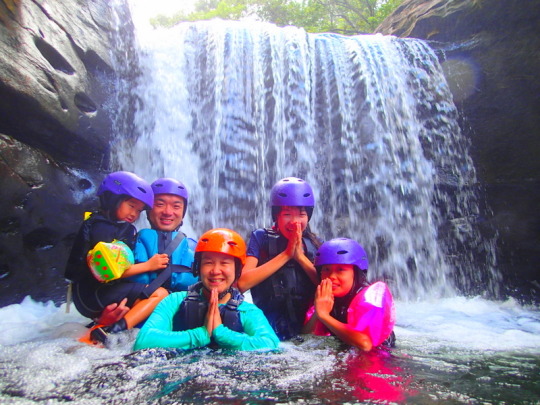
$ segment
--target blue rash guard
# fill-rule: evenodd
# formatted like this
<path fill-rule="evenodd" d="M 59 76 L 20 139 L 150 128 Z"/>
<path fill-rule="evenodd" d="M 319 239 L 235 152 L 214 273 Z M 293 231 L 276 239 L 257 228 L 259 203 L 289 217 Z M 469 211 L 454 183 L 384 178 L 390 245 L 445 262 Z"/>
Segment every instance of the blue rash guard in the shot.
<path fill-rule="evenodd" d="M 191 268 L 194 257 L 194 251 L 196 244 L 195 240 L 185 237 L 170 257 L 170 262 L 172 265 L 172 271 L 171 279 L 164 283 L 163 287 L 174 292 L 187 290 L 189 286 L 197 282 L 198 278 L 194 277 L 191 272 Z M 165 238 L 167 243 L 174 239 L 178 232 L 165 232 L 152 229 L 143 229 L 138 233 L 134 253 L 136 263 L 146 262 L 155 254 L 163 252 L 165 248 L 163 241 Z M 157 277 L 160 271 L 153 271 L 139 274 L 129 277 L 130 281 L 139 283 L 148 284 Z"/>
<path fill-rule="evenodd" d="M 178 331 L 173 331 L 173 319 L 188 292 L 179 292 L 171 294 L 161 301 L 141 329 L 134 345 L 134 350 L 149 348 L 165 348 L 192 349 L 205 347 L 211 343 L 211 337 L 204 326 Z M 279 340 L 261 310 L 253 304 L 244 301 L 237 307 L 244 332 L 235 332 L 222 324 L 215 329 L 212 337 L 214 341 L 220 348 L 247 351 L 278 348 Z"/>

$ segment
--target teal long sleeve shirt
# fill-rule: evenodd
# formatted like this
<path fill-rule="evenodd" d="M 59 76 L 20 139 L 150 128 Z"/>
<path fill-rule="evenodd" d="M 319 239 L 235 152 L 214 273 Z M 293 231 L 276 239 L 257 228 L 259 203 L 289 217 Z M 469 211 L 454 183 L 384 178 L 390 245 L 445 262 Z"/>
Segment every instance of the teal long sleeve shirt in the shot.
<path fill-rule="evenodd" d="M 146 348 L 169 348 L 188 349 L 201 348 L 209 345 L 211 337 L 204 326 L 182 331 L 173 331 L 173 317 L 178 310 L 182 302 L 187 297 L 187 292 L 183 291 L 171 294 L 161 301 L 139 332 L 134 347 L 134 351 Z M 238 308 L 244 332 L 235 332 L 222 324 L 213 330 L 213 338 L 220 348 L 246 351 L 278 348 L 279 340 L 262 311 L 253 304 L 243 301 Z"/>

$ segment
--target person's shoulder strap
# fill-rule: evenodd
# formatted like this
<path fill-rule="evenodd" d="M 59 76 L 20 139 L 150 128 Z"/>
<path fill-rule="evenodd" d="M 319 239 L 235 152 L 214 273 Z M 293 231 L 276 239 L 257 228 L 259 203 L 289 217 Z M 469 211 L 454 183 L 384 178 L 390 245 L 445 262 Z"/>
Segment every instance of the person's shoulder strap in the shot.
<path fill-rule="evenodd" d="M 171 277 L 172 271 L 172 267 L 170 263 L 149 285 L 145 287 L 141 293 L 144 298 L 148 298 L 160 287 Z M 171 256 L 174 251 L 179 245 L 185 236 L 180 230 L 175 237 L 168 245 L 165 249 L 164 253 Z M 168 262 L 171 263 L 171 261 Z"/>
<path fill-rule="evenodd" d="M 271 228 L 265 228 L 265 231 L 268 242 L 268 251 L 269 259 L 271 259 L 276 256 L 277 256 L 279 252 L 278 249 L 278 242 L 279 234 Z"/>
<path fill-rule="evenodd" d="M 163 253 L 168 254 L 166 255 L 171 256 L 172 254 L 180 244 L 185 237 L 185 236 L 182 231 L 178 231 L 174 239 L 168 244 Z"/>
<path fill-rule="evenodd" d="M 313 262 L 315 257 L 315 255 L 318 249 L 317 248 L 313 242 L 309 237 L 303 236 L 303 240 L 305 244 L 306 248 L 306 252 L 305 253 L 309 260 Z"/>

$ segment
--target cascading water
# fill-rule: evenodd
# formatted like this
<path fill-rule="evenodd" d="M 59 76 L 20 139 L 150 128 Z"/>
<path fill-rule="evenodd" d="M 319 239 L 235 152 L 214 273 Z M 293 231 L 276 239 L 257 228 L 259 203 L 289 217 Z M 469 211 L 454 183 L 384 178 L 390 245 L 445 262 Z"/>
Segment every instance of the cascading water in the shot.
<path fill-rule="evenodd" d="M 372 278 L 388 278 L 394 293 L 404 299 L 397 301 L 396 347 L 389 352 L 379 349 L 366 354 L 339 344 L 335 338 L 304 336 L 305 342 L 281 342 L 279 352 L 261 353 L 246 352 L 147 350 L 131 352 L 137 329 L 118 337 L 109 349 L 100 349 L 76 342 L 89 320 L 74 312 L 25 298 L 24 302 L 0 309 L 0 403 L 8 403 L 178 403 L 310 403 L 537 404 L 540 393 L 540 314 L 537 308 L 523 307 L 511 299 L 504 302 L 454 295 L 454 288 L 464 291 L 489 290 L 488 280 L 496 284 L 492 239 L 479 236 L 476 224 L 481 211 L 475 191 L 475 173 L 456 122 L 456 111 L 434 55 L 423 41 L 368 36 L 347 38 L 331 35 L 309 35 L 297 28 L 278 28 L 265 24 L 211 23 L 184 24 L 167 31 L 141 31 L 141 13 L 133 6 L 139 49 L 132 54 L 130 29 L 116 36 L 118 66 L 116 140 L 111 146 L 118 166 L 152 178 L 165 175 L 185 181 L 191 193 L 185 232 L 195 237 L 211 226 L 230 226 L 246 234 L 253 228 L 269 224 L 268 193 L 278 178 L 294 175 L 306 178 L 316 189 L 318 201 L 312 222 L 322 237 L 347 236 L 356 238 L 369 249 Z M 118 23 L 130 27 L 130 15 L 119 13 Z"/>
<path fill-rule="evenodd" d="M 368 249 L 372 279 L 386 279 L 399 297 L 408 299 L 454 295 L 456 286 L 466 293 L 493 292 L 497 289 L 493 241 L 480 238 L 474 223 L 480 212 L 474 190 L 475 175 L 466 140 L 461 137 L 456 110 L 436 56 L 423 41 L 380 36 L 345 37 L 331 34 L 310 35 L 295 27 L 279 28 L 269 24 L 211 21 L 180 25 L 168 30 L 144 30 L 144 19 L 133 5 L 140 75 L 130 82 L 130 99 L 139 101 L 132 120 L 119 115 L 120 122 L 129 122 L 129 128 L 119 127 L 118 145 L 114 148 L 116 167 L 134 171 L 150 180 L 166 175 L 185 182 L 191 194 L 187 230 L 194 237 L 215 226 L 231 227 L 247 237 L 252 229 L 270 224 L 269 188 L 282 177 L 297 176 L 306 179 L 314 188 L 318 199 L 311 227 L 325 239 L 342 236 L 356 239 Z"/>

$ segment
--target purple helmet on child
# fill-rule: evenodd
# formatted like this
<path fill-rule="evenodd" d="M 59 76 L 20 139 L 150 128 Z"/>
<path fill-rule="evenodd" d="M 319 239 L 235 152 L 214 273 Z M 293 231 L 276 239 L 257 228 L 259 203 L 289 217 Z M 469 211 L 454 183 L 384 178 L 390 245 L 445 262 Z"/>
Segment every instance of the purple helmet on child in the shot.
<path fill-rule="evenodd" d="M 333 264 L 347 264 L 356 266 L 360 271 L 367 271 L 369 266 L 367 255 L 362 246 L 352 239 L 342 238 L 336 238 L 322 244 L 315 255 L 315 262 L 314 264 L 318 271 L 320 271 L 321 266 Z"/>
<path fill-rule="evenodd" d="M 292 206 L 305 207 L 310 219 L 315 203 L 314 193 L 310 185 L 305 181 L 299 178 L 293 177 L 288 177 L 278 181 L 273 187 L 271 191 L 271 195 L 270 199 L 272 207 Z M 276 219 L 276 214 L 274 208 L 272 213 L 274 221 Z"/>
<path fill-rule="evenodd" d="M 150 185 L 143 179 L 133 173 L 125 171 L 118 171 L 109 174 L 105 177 L 98 190 L 97 195 L 100 196 L 102 203 L 104 209 L 109 210 L 115 209 L 119 201 L 115 198 L 112 199 L 104 198 L 108 191 L 116 196 L 126 195 L 141 201 L 149 208 L 153 207 L 154 194 Z"/>
<path fill-rule="evenodd" d="M 183 183 L 173 178 L 159 178 L 152 183 L 151 187 L 155 195 L 162 194 L 170 194 L 178 196 L 184 199 L 185 202 L 184 207 L 184 216 L 187 209 L 188 199 L 188 193 L 187 189 Z"/>

